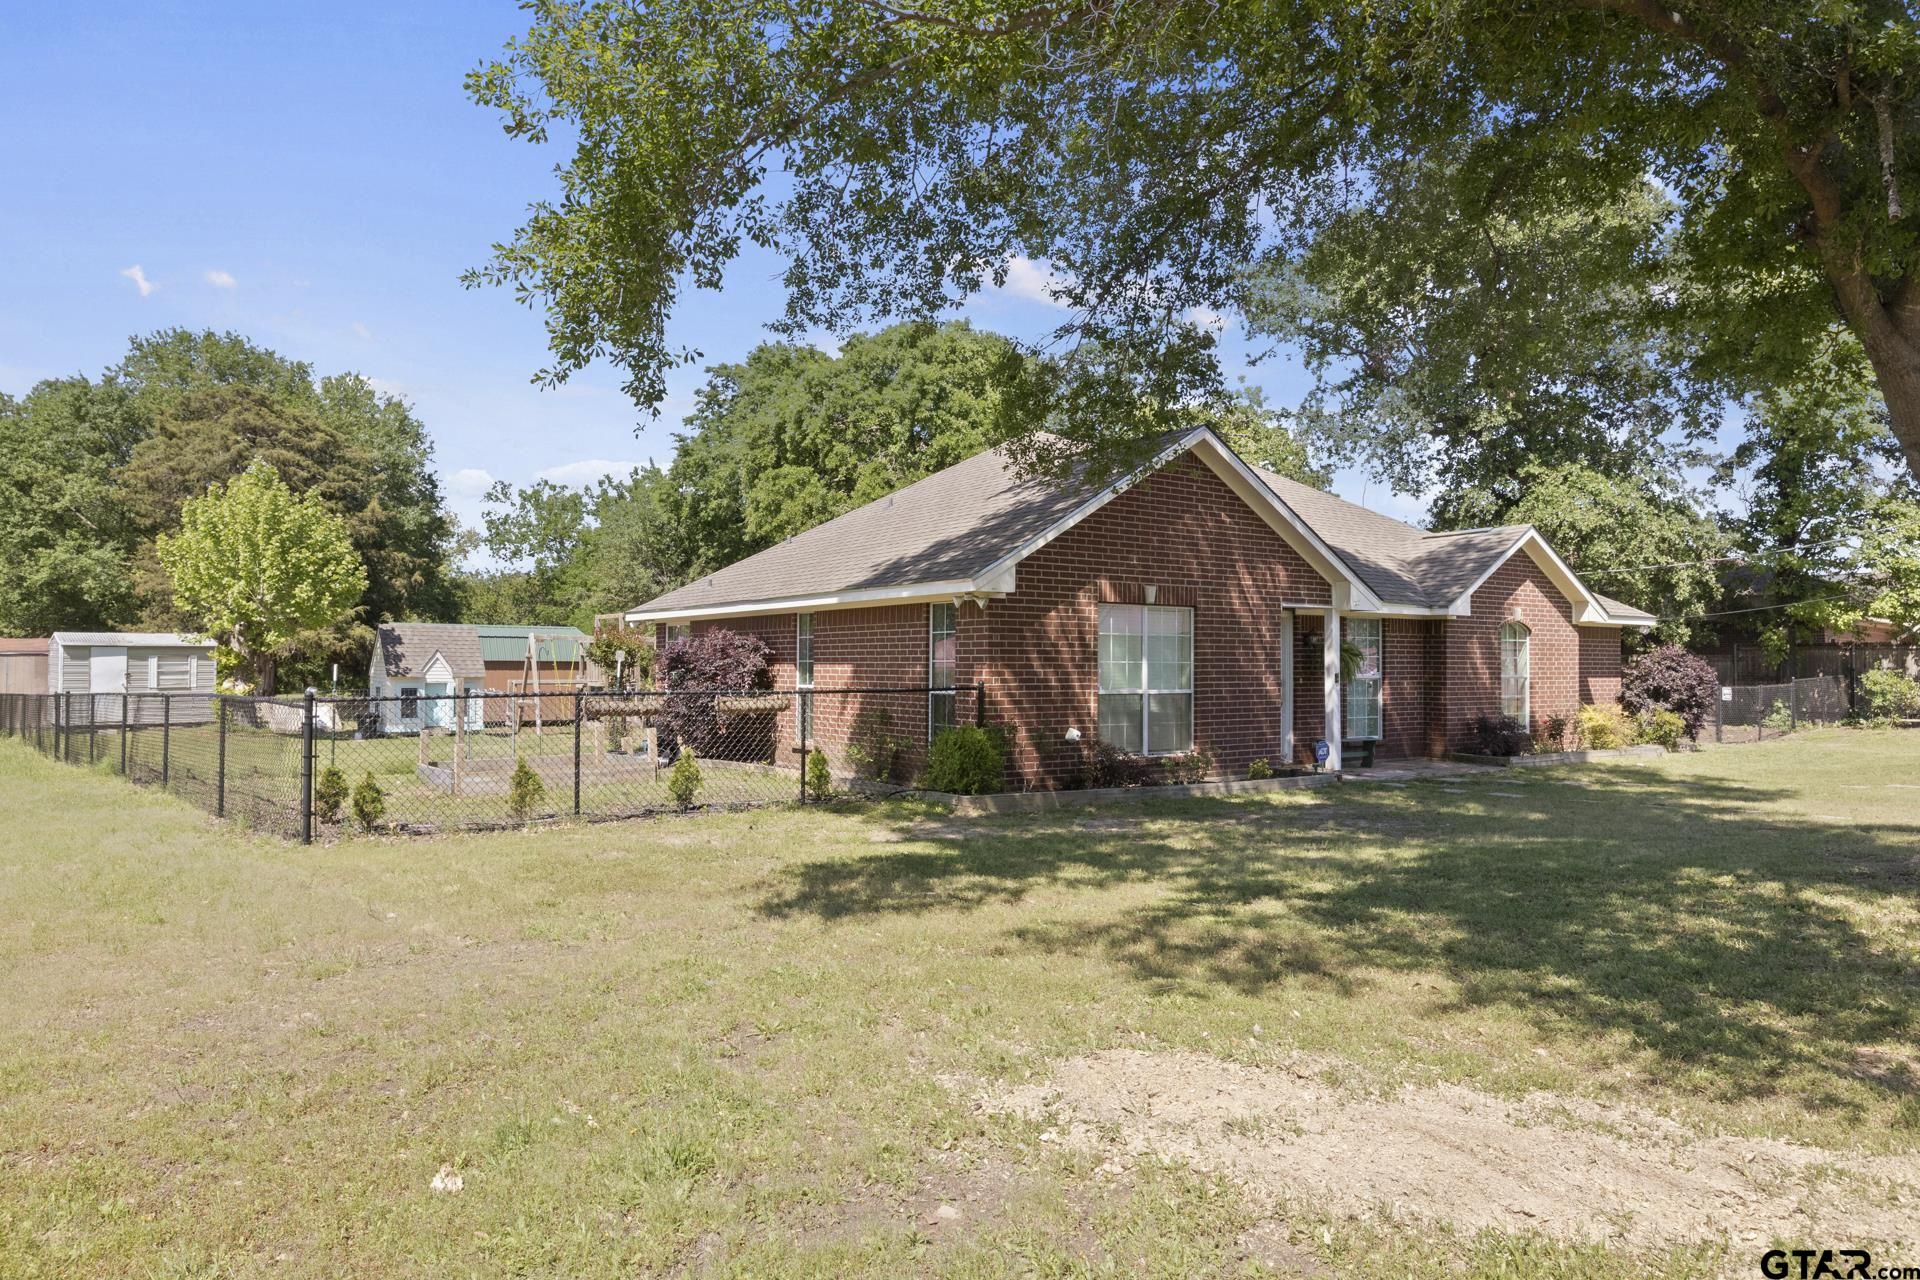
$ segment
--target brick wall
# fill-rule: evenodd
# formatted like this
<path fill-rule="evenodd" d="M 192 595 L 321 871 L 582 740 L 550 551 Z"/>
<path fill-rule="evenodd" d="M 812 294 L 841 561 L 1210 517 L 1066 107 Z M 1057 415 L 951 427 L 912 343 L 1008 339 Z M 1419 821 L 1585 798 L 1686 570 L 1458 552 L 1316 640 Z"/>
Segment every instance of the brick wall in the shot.
<path fill-rule="evenodd" d="M 1503 624 L 1516 618 L 1531 628 L 1531 726 L 1536 732 L 1547 715 L 1573 716 L 1581 704 L 1616 700 L 1619 687 L 1620 641 L 1618 629 L 1576 626 L 1573 606 L 1524 552 L 1506 562 L 1471 598 L 1471 617 L 1450 619 L 1445 623 L 1445 741 L 1447 749 L 1462 750 L 1471 745 L 1471 724 L 1477 715 L 1500 713 L 1500 664 L 1498 633 Z"/>
<path fill-rule="evenodd" d="M 1395 759 L 1435 754 L 1431 729 L 1437 703 L 1435 693 L 1444 684 L 1434 678 L 1445 624 L 1438 620 L 1389 618 L 1382 627 L 1382 736 L 1376 747 L 1376 759 Z M 1322 705 L 1322 618 L 1312 614 L 1300 614 L 1296 624 L 1295 675 L 1295 763 L 1312 764 L 1312 744 L 1325 733 Z"/>
<path fill-rule="evenodd" d="M 988 716 L 1009 726 L 1013 781 L 1039 787 L 1064 785 L 1079 776 L 1084 751 L 1065 742 L 1066 729 L 1076 727 L 1089 744 L 1097 733 L 1097 635 L 1100 603 L 1143 603 L 1147 586 L 1156 588 L 1156 603 L 1193 607 L 1195 744 L 1212 753 L 1221 772 L 1239 776 L 1256 756 L 1279 762 L 1281 741 L 1280 602 L 1327 603 L 1330 588 L 1308 563 L 1200 461 L 1187 455 L 1114 499 L 1018 566 L 1018 591 L 984 610 L 989 632 L 981 668 L 989 685 Z"/>

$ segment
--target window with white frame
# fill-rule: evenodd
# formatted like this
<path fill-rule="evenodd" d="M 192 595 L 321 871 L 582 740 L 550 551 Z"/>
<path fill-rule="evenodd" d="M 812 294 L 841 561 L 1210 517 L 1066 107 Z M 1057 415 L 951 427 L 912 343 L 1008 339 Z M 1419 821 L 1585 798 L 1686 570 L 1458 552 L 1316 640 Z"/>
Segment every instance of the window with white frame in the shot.
<path fill-rule="evenodd" d="M 1126 752 L 1160 755 L 1190 750 L 1193 742 L 1193 611 L 1184 607 L 1115 604 L 1100 606 L 1098 649 L 1098 733 L 1101 740 Z"/>
<path fill-rule="evenodd" d="M 956 660 L 956 607 L 951 603 L 934 603 L 929 608 L 929 741 L 941 730 L 953 727 L 956 721 L 956 696 L 954 692 Z"/>
<path fill-rule="evenodd" d="M 796 617 L 796 687 L 800 690 L 810 690 L 814 684 L 813 661 L 813 614 L 803 613 Z M 802 692 L 798 700 L 799 716 L 799 740 L 803 745 L 811 741 L 812 701 L 810 694 Z"/>
<path fill-rule="evenodd" d="M 1345 689 L 1346 737 L 1353 740 L 1379 739 L 1382 735 L 1382 623 L 1381 619 L 1351 618 L 1346 620 L 1346 639 L 1359 650 L 1361 657 L 1357 670 Z"/>
<path fill-rule="evenodd" d="M 150 654 L 147 660 L 147 689 L 156 690 L 160 688 L 159 677 L 159 658 L 157 654 Z"/>
<path fill-rule="evenodd" d="M 691 637 L 691 623 L 669 623 L 664 625 L 664 639 L 663 646 L 669 644 L 678 639 L 686 639 Z"/>
<path fill-rule="evenodd" d="M 400 698 L 400 714 L 403 720 L 413 721 L 419 718 L 419 690 L 417 686 L 401 686 L 399 690 Z"/>
<path fill-rule="evenodd" d="M 1530 721 L 1530 630 L 1523 622 L 1511 621 L 1501 627 L 1499 637 L 1501 672 L 1501 710 L 1503 715 L 1512 717 L 1526 723 Z"/>

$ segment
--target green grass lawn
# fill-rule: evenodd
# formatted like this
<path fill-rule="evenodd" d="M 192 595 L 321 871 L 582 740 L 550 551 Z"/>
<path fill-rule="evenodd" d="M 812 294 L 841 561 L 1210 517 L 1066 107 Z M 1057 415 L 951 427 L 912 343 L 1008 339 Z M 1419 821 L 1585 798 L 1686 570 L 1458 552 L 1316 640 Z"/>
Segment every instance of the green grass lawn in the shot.
<path fill-rule="evenodd" d="M 1920 1139 L 1920 733 L 1824 731 L 1633 767 L 1571 769 L 961 822 L 906 805 L 754 812 L 515 833 L 300 846 L 219 826 L 188 804 L 0 746 L 0 1276 L 1017 1276 L 1270 1274 L 1626 1276 L 1753 1273 L 1767 1235 L 1730 1244 L 1583 1240 L 1549 1222 L 1475 1226 L 1402 1203 L 1364 1212 L 1213 1153 L 1309 1139 L 1317 1122 L 1237 1116 L 1171 1147 L 1071 1099 L 1026 1112 L 993 1101 L 1091 1063 L 1166 1063 L 1169 1089 L 1214 1069 L 1296 1082 L 1363 1107 L 1441 1096 L 1484 1114 L 1520 1100 L 1579 1140 L 1722 1143 L 1770 1160 L 1807 1145 L 1826 1153 L 1780 1194 L 1858 1198 L 1861 1212 L 1920 1211 L 1920 1188 L 1866 1177 L 1911 1168 Z M 1368 1166 L 1392 1167 L 1407 1135 L 1383 1127 Z M 430 1188 L 443 1165 L 464 1181 L 457 1194 Z M 1920 1250 L 1893 1248 L 1875 1262 L 1920 1264 Z"/>

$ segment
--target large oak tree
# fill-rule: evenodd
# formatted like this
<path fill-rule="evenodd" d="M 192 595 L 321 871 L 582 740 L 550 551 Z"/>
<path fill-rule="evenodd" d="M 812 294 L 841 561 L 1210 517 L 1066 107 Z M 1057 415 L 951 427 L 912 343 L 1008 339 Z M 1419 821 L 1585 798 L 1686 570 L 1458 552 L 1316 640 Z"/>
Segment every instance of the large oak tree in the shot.
<path fill-rule="evenodd" d="M 1911 6 L 1888 0 L 1258 0 L 1225 5 L 1209 0 L 729 0 L 536 0 L 531 30 L 469 78 L 470 92 L 524 139 L 568 138 L 560 187 L 471 279 L 506 284 L 546 310 L 556 380 L 604 355 L 627 367 L 637 399 L 658 402 L 668 366 L 698 356 L 667 342 L 667 320 L 683 287 L 714 287 L 748 241 L 787 255 L 788 326 L 842 328 L 880 316 L 930 317 L 1025 259 L 1050 263 L 1065 307 L 1061 362 L 1030 366 L 1030 427 L 1045 422 L 1075 447 L 1128 447 L 1218 384 L 1211 331 L 1189 319 L 1197 310 L 1242 309 L 1250 284 L 1295 261 L 1341 213 L 1366 204 L 1392 167 L 1433 155 L 1456 177 L 1439 192 L 1467 230 L 1524 215 L 1529 204 L 1565 211 L 1618 209 L 1653 183 L 1672 204 L 1659 247 L 1672 271 L 1672 311 L 1699 374 L 1739 393 L 1782 383 L 1836 324 L 1855 334 L 1879 384 L 1908 469 L 1920 475 L 1920 285 L 1912 203 L 1920 198 L 1920 35 Z M 1621 278 L 1646 268 L 1639 253 L 1614 265 Z"/>

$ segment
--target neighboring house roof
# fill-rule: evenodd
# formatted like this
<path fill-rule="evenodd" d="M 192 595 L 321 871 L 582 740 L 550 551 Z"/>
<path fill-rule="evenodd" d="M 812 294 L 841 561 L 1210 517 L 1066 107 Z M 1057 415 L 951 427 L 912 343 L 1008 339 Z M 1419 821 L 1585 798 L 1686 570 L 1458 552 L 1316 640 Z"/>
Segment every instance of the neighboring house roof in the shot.
<path fill-rule="evenodd" d="M 1462 613 L 1473 590 L 1514 554 L 1526 551 L 1579 606 L 1579 622 L 1647 625 L 1654 618 L 1589 592 L 1530 525 L 1438 533 L 1427 531 L 1241 462 L 1211 431 L 1201 429 L 1177 438 L 1152 464 L 1105 487 L 1021 477 L 1004 451 L 992 449 L 628 611 L 632 621 L 902 599 L 1005 591 L 1012 580 L 1006 572 L 1045 542 L 1180 453 L 1194 450 L 1346 596 L 1339 605 L 1361 612 Z"/>
<path fill-rule="evenodd" d="M 483 659 L 487 662 L 523 662 L 527 655 L 529 635 L 540 637 L 539 661 L 543 663 L 572 664 L 580 659 L 582 647 L 591 639 L 585 632 L 571 626 L 523 626 L 480 624 L 474 626 Z"/>
<path fill-rule="evenodd" d="M 48 638 L 16 637 L 0 637 L 0 655 L 47 655 L 49 646 Z"/>
<path fill-rule="evenodd" d="M 201 649 L 213 649 L 213 641 L 192 638 L 173 633 L 133 632 L 80 632 L 56 631 L 50 639 L 62 646 L 153 647 L 175 647 Z"/>
<path fill-rule="evenodd" d="M 478 678 L 485 676 L 485 664 L 474 627 L 468 624 L 411 623 L 381 624 L 378 630 L 378 652 L 388 679 L 423 677 L 435 654 L 443 656 L 453 677 Z"/>

